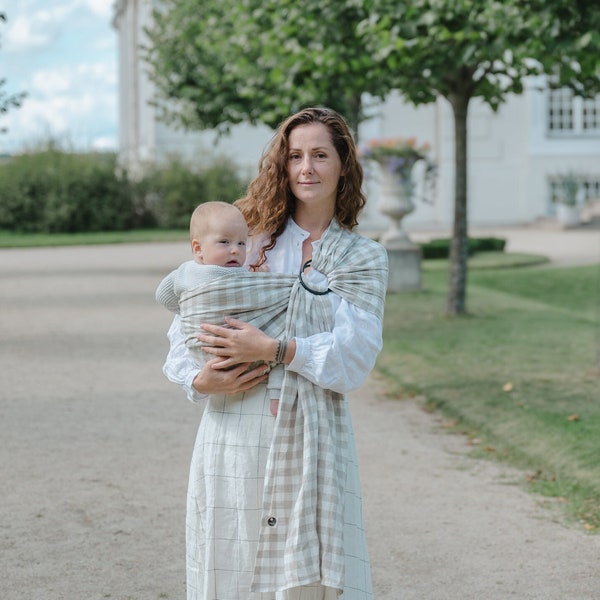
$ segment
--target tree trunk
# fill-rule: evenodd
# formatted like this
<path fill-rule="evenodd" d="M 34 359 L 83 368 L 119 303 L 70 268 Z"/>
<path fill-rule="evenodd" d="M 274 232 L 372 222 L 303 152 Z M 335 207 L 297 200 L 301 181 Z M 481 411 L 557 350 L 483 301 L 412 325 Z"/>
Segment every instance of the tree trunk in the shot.
<path fill-rule="evenodd" d="M 467 255 L 468 249 L 467 200 L 467 119 L 470 94 L 466 92 L 448 95 L 448 99 L 453 108 L 455 141 L 455 169 L 454 212 L 453 231 L 450 251 L 449 270 L 449 284 L 447 296 L 446 314 L 450 316 L 462 315 L 466 312 Z"/>
<path fill-rule="evenodd" d="M 347 120 L 354 136 L 355 143 L 358 144 L 359 140 L 359 127 L 362 115 L 361 93 L 353 94 L 349 99 L 349 109 L 350 114 L 347 115 Z"/>

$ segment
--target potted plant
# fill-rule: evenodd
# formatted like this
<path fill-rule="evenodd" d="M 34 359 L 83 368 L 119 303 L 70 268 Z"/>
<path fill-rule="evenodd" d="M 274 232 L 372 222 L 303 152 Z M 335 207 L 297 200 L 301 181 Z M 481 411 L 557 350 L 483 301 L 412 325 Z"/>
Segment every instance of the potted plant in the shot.
<path fill-rule="evenodd" d="M 582 183 L 582 177 L 571 172 L 564 175 L 560 176 L 555 180 L 557 185 L 557 192 L 554 199 L 556 206 L 556 213 L 558 222 L 565 227 L 574 227 L 579 225 L 581 221 L 581 206 L 584 200 L 585 192 Z"/>

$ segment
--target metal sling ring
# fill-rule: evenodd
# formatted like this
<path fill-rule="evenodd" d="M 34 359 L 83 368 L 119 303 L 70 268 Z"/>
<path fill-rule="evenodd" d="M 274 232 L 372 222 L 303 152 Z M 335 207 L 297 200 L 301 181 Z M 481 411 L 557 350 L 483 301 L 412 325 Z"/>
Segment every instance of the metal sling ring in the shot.
<path fill-rule="evenodd" d="M 328 294 L 331 290 L 329 288 L 324 291 L 317 291 L 312 289 L 306 285 L 303 279 L 303 274 L 306 269 L 312 264 L 312 258 L 303 265 L 298 275 L 300 283 L 304 289 L 314 295 L 324 295 Z"/>

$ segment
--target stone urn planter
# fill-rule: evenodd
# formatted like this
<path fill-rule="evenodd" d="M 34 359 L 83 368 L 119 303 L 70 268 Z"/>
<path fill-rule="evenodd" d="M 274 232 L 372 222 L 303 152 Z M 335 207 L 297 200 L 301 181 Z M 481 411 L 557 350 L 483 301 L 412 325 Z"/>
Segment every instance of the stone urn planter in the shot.
<path fill-rule="evenodd" d="M 376 166 L 376 176 L 379 187 L 379 211 L 391 220 L 390 228 L 381 235 L 380 242 L 387 250 L 389 263 L 388 292 L 418 290 L 421 286 L 421 248 L 412 242 L 403 226 L 403 219 L 415 210 L 414 197 L 415 189 L 413 168 L 418 162 L 423 168 L 423 185 L 432 180 L 435 170 L 434 164 L 428 158 L 429 144 L 418 145 L 415 138 L 389 138 L 370 140 L 365 147 L 361 149 L 361 156 L 370 166 Z"/>
<path fill-rule="evenodd" d="M 391 220 L 391 224 L 388 230 L 381 236 L 381 243 L 387 248 L 394 249 L 411 248 L 415 246 L 409 237 L 403 226 L 402 220 L 416 209 L 412 199 L 413 185 L 409 179 L 400 181 L 384 166 L 380 165 L 380 193 L 379 210 Z"/>

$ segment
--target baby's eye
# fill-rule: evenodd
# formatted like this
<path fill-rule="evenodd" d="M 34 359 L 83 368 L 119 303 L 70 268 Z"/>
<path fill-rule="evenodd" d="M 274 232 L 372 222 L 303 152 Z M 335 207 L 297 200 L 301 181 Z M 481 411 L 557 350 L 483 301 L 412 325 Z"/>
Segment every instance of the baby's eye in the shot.
<path fill-rule="evenodd" d="M 240 247 L 241 246 L 245 246 L 244 247 L 246 246 L 246 242 L 244 240 L 243 242 L 239 242 Z"/>
<path fill-rule="evenodd" d="M 223 239 L 219 241 L 219 243 L 223 244 L 227 244 L 230 242 L 226 239 Z"/>

